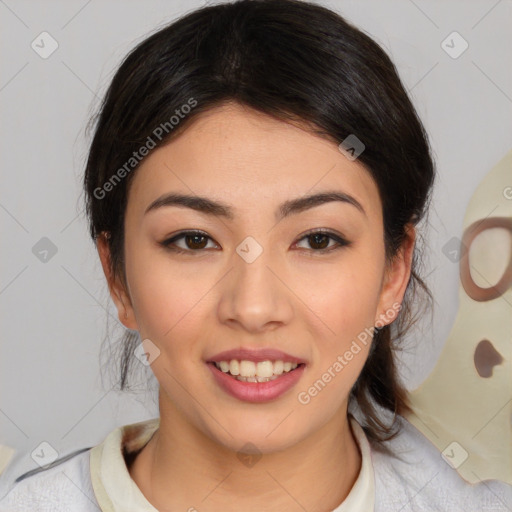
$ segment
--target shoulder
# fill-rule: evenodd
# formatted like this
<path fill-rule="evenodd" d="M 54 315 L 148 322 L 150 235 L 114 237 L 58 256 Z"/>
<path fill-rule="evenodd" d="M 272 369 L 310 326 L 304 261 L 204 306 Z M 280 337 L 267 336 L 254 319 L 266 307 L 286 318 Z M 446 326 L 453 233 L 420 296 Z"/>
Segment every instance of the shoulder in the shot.
<path fill-rule="evenodd" d="M 3 488 L 0 497 L 0 512 L 44 512 L 48 511 L 59 512 L 79 511 L 84 512 L 95 511 L 99 509 L 93 490 L 90 476 L 89 463 L 90 449 L 83 449 L 72 453 L 47 465 L 19 476 L 14 482 Z"/>
<path fill-rule="evenodd" d="M 371 453 L 375 476 L 376 496 L 376 505 L 375 512 L 386 512 L 392 510 L 408 512 L 439 510 L 448 510 L 452 512 L 474 512 L 508 511 L 512 510 L 512 487 L 505 483 L 495 480 L 471 484 L 462 479 L 456 470 L 446 463 L 437 449 L 426 437 L 404 418 L 400 418 L 401 429 L 398 436 L 386 443 L 396 457 L 378 451 L 373 444 Z"/>

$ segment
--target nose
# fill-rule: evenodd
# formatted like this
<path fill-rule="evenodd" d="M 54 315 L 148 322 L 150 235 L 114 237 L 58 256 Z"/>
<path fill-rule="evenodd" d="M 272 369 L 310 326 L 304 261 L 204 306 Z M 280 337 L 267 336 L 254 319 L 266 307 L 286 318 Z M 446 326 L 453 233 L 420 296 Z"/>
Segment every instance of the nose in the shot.
<path fill-rule="evenodd" d="M 290 322 L 293 316 L 293 295 L 286 283 L 286 279 L 276 260 L 271 257 L 271 251 L 263 249 L 261 253 L 254 259 L 254 255 L 259 253 L 261 249 L 255 251 L 254 243 L 247 245 L 241 244 L 237 252 L 233 254 L 233 267 L 223 281 L 223 287 L 218 308 L 218 315 L 221 322 L 245 331 L 256 333 L 275 329 Z"/>

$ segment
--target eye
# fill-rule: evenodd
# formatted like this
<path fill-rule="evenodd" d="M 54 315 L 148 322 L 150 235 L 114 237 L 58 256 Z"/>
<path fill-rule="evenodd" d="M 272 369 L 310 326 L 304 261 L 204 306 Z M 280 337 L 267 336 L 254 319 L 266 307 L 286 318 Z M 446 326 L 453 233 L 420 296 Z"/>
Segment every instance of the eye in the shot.
<path fill-rule="evenodd" d="M 299 240 L 307 240 L 308 244 L 313 248 L 313 252 L 329 252 L 351 244 L 350 242 L 337 234 L 324 230 L 314 230 L 309 232 Z M 330 241 L 335 241 L 334 245 L 329 246 Z"/>
<path fill-rule="evenodd" d="M 210 240 L 212 239 L 201 231 L 184 231 L 171 238 L 161 242 L 161 245 L 168 249 L 178 253 L 184 253 L 199 252 L 206 247 L 208 238 Z M 176 242 L 183 239 L 185 246 L 177 246 Z"/>
<path fill-rule="evenodd" d="M 206 233 L 199 231 L 184 231 L 160 243 L 165 248 L 177 253 L 187 253 L 200 252 L 207 247 L 208 240 L 212 240 Z M 329 252 L 351 244 L 346 240 L 342 237 L 334 233 L 323 230 L 313 230 L 302 237 L 299 242 L 306 239 L 314 252 Z M 184 246 L 177 245 L 177 241 L 183 241 Z M 329 245 L 330 241 L 335 241 L 334 245 Z"/>

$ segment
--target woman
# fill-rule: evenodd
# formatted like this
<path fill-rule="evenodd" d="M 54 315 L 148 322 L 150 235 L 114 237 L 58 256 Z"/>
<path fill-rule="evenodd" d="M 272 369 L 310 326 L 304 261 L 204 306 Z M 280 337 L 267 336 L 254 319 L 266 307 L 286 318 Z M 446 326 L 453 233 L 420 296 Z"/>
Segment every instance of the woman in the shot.
<path fill-rule="evenodd" d="M 84 178 L 88 218 L 112 298 L 127 331 L 120 386 L 125 388 L 131 362 L 149 364 L 159 383 L 160 418 L 117 428 L 99 445 L 53 463 L 51 468 L 21 477 L 3 501 L 3 510 L 224 510 L 388 511 L 393 510 L 499 510 L 506 491 L 496 486 L 469 487 L 402 417 L 408 400 L 397 373 L 394 350 L 413 319 L 412 303 L 425 286 L 417 274 L 416 226 L 426 213 L 435 172 L 426 133 L 389 58 L 374 41 L 327 8 L 292 0 L 243 0 L 195 10 L 147 38 L 126 57 L 113 79 L 99 113 Z"/>

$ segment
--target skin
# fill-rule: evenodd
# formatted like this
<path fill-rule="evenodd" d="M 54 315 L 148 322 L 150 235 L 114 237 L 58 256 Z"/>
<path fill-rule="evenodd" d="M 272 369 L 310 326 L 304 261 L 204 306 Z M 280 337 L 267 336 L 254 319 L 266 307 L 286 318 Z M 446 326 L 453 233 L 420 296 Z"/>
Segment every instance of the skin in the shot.
<path fill-rule="evenodd" d="M 306 406 L 298 401 L 297 394 L 308 389 L 343 354 L 363 329 L 392 322 L 388 312 L 393 304 L 401 303 L 409 278 L 415 233 L 411 226 L 401 249 L 391 263 L 385 260 L 382 209 L 378 188 L 362 164 L 347 159 L 334 143 L 311 133 L 303 126 L 281 122 L 233 102 L 201 114 L 185 131 L 167 145 L 153 150 L 138 167 L 129 192 L 125 221 L 126 287 L 110 272 L 108 247 L 101 236 L 98 240 L 98 252 L 121 323 L 155 344 L 161 352 L 150 366 L 159 382 L 160 428 L 130 466 L 130 475 L 151 504 L 160 510 L 288 510 L 326 511 L 334 509 L 346 498 L 359 473 L 362 459 L 347 418 L 348 395 L 368 356 L 369 343 Z M 274 401 L 256 404 L 233 398 L 217 386 L 205 361 L 221 351 L 243 347 L 272 347 L 307 360 L 306 370 L 296 386 Z M 199 195 L 230 204 L 234 211 L 234 220 L 218 218 L 184 207 L 168 206 L 144 214 L 146 208 L 157 198 L 168 191 Z M 275 222 L 274 212 L 283 201 L 327 190 L 346 192 L 362 204 L 365 214 L 349 203 L 329 202 Z M 178 255 L 158 244 L 183 230 L 204 230 L 209 238 L 174 242 L 187 253 Z M 322 254 L 318 248 L 337 246 L 335 240 L 303 238 L 305 231 L 322 227 L 347 239 L 351 244 Z M 238 255 L 235 248 L 249 235 L 261 245 L 263 253 L 250 265 Z M 246 467 L 236 454 L 249 441 L 264 455 L 253 467 Z"/>

